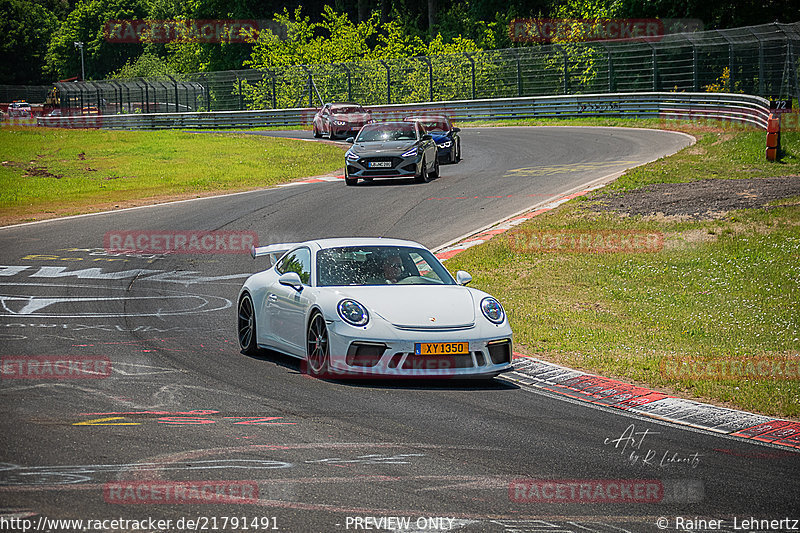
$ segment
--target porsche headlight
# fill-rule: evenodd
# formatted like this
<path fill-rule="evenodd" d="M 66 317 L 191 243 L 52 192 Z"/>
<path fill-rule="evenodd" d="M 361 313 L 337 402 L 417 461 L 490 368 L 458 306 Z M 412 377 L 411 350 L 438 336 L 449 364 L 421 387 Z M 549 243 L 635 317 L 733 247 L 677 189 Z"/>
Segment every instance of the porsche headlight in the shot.
<path fill-rule="evenodd" d="M 348 151 L 345 156 L 347 160 L 354 161 L 358 161 L 360 158 L 360 156 L 350 151 Z"/>
<path fill-rule="evenodd" d="M 343 126 L 347 124 L 345 121 L 338 120 L 334 120 L 333 123 L 338 126 Z"/>
<path fill-rule="evenodd" d="M 409 157 L 416 156 L 417 154 L 417 147 L 415 147 L 411 149 L 402 154 L 402 157 Z"/>
<path fill-rule="evenodd" d="M 505 318 L 505 313 L 500 303 L 494 297 L 485 297 L 480 304 L 481 310 L 485 317 L 492 323 L 499 324 L 503 322 Z"/>
<path fill-rule="evenodd" d="M 446 142 L 439 144 L 436 145 L 440 148 L 447 148 L 451 146 L 452 145 L 452 141 L 446 141 Z"/>
<path fill-rule="evenodd" d="M 337 306 L 338 314 L 345 322 L 354 326 L 365 326 L 369 320 L 369 314 L 365 307 L 357 301 L 350 299 L 341 300 Z"/>

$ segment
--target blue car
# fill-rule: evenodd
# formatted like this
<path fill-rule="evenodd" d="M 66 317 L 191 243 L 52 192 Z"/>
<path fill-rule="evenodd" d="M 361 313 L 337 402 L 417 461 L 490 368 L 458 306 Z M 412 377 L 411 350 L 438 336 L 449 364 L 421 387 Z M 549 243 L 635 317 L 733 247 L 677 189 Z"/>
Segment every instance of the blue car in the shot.
<path fill-rule="evenodd" d="M 403 120 L 419 122 L 424 128 L 426 132 L 431 135 L 437 146 L 438 154 L 439 163 L 457 163 L 461 160 L 462 156 L 459 132 L 460 128 L 452 126 L 451 122 L 446 116 L 438 115 L 428 115 L 426 116 L 413 116 L 407 117 Z"/>

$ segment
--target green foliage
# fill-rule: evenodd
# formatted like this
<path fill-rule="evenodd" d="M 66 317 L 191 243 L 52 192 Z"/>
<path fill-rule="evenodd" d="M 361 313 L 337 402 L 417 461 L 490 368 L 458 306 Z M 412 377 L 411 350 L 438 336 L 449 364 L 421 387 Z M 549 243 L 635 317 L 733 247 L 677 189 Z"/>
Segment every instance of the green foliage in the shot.
<path fill-rule="evenodd" d="M 344 62 L 361 58 L 371 52 L 366 42 L 377 33 L 379 24 L 377 14 L 360 23 L 352 23 L 346 14 L 337 13 L 329 6 L 325 6 L 321 22 L 313 23 L 308 16 L 304 17 L 300 7 L 291 13 L 286 9 L 274 17 L 277 22 L 285 25 L 287 29 L 287 39 L 281 39 L 269 30 L 261 32 L 256 40 L 250 60 L 245 61 L 245 65 L 260 69 L 279 69 L 302 64 L 312 64 Z M 394 46 L 392 40 L 383 45 Z M 395 27 L 390 22 L 389 27 Z"/>
<path fill-rule="evenodd" d="M 506 8 L 507 12 L 499 12 L 488 14 L 488 20 L 481 20 L 467 4 L 459 3 L 453 5 L 447 10 L 440 14 L 438 29 L 442 37 L 446 40 L 450 40 L 460 37 L 465 37 L 476 43 L 480 49 L 489 49 L 510 48 L 512 44 L 508 33 L 509 23 L 515 16 Z"/>
<path fill-rule="evenodd" d="M 30 0 L 0 0 L 0 33 L 3 37 L 0 43 L 0 78 L 4 84 L 21 84 L 40 83 L 44 81 L 41 68 L 50 37 L 58 23 L 54 13 L 41 5 Z"/>
<path fill-rule="evenodd" d="M 508 34 L 509 21 L 515 18 L 539 17 L 544 18 L 693 18 L 702 21 L 706 28 L 724 28 L 773 22 L 776 16 L 783 22 L 797 21 L 800 12 L 791 0 L 770 0 L 770 10 L 754 2 L 729 3 L 722 0 L 688 0 L 679 4 L 668 0 L 465 0 L 455 3 L 438 2 L 437 22 L 432 31 L 427 24 L 428 0 L 370 0 L 363 3 L 380 11 L 358 24 L 350 22 L 362 3 L 354 0 L 306 0 L 289 4 L 275 0 L 232 2 L 224 0 L 135 0 L 131 2 L 91 0 L 0 0 L 0 24 L 4 38 L 0 48 L 0 68 L 8 83 L 33 83 L 74 76 L 80 72 L 80 55 L 71 42 L 82 41 L 86 43 L 87 78 L 100 79 L 128 64 L 134 64 L 144 51 L 164 59 L 173 71 L 186 73 L 241 69 L 253 56 L 255 43 L 183 43 L 119 44 L 105 43 L 100 35 L 103 24 L 110 19 L 269 19 L 275 10 L 284 10 L 277 18 L 291 21 L 296 26 L 291 44 L 302 57 L 291 64 L 397 59 L 424 54 L 439 34 L 446 44 L 461 38 L 471 41 L 482 51 L 514 47 L 538 48 L 527 43 L 513 43 Z M 574 57 L 571 50 L 570 57 L 576 64 L 575 75 L 580 81 L 596 79 L 590 57 Z M 300 4 L 309 15 L 302 18 L 294 8 Z M 266 48 L 271 56 L 280 47 Z M 258 68 L 269 66 L 262 62 Z"/>
<path fill-rule="evenodd" d="M 45 72 L 54 78 L 64 78 L 80 75 L 81 67 L 80 51 L 72 44 L 76 41 L 84 41 L 85 69 L 87 79 L 101 79 L 108 73 L 122 68 L 130 58 L 140 55 L 143 49 L 141 44 L 108 42 L 104 35 L 104 26 L 110 20 L 133 19 L 142 19 L 145 15 L 145 7 L 142 0 L 80 0 L 74 9 L 53 35 L 49 45 L 46 57 Z"/>
<path fill-rule="evenodd" d="M 255 38 L 253 52 L 246 65 L 266 73 L 263 82 L 242 84 L 250 108 L 271 107 L 274 99 L 279 108 L 307 105 L 309 92 L 325 101 L 352 99 L 378 104 L 388 100 L 387 77 L 391 78 L 392 102 L 430 100 L 430 77 L 432 72 L 437 80 L 435 99 L 444 100 L 454 98 L 461 94 L 471 72 L 466 53 L 473 54 L 482 50 L 474 40 L 458 36 L 446 40 L 440 33 L 427 45 L 419 36 L 406 33 L 398 21 L 380 22 L 377 12 L 364 21 L 353 23 L 346 14 L 338 13 L 326 5 L 320 22 L 313 22 L 298 9 L 291 13 L 286 9 L 274 17 L 287 28 L 287 39 L 280 39 L 270 31 L 263 31 Z M 312 72 L 315 86 L 310 89 L 307 68 Z M 358 93 L 353 92 L 354 79 L 357 83 Z M 277 93 L 273 96 L 273 76 Z M 428 56 L 429 61 L 419 56 Z"/>
<path fill-rule="evenodd" d="M 146 52 L 133 61 L 129 61 L 120 69 L 110 75 L 109 78 L 124 79 L 142 77 L 161 76 L 177 74 L 167 61 L 151 53 Z"/>

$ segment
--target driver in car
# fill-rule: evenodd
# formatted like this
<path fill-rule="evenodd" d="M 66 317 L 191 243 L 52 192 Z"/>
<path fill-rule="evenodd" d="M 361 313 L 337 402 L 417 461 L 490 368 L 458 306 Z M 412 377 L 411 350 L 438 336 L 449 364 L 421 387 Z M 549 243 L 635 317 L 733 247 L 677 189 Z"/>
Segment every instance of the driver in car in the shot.
<path fill-rule="evenodd" d="M 395 284 L 400 280 L 406 277 L 403 272 L 403 265 L 402 260 L 399 254 L 393 254 L 384 258 L 382 267 L 384 280 L 387 283 Z"/>

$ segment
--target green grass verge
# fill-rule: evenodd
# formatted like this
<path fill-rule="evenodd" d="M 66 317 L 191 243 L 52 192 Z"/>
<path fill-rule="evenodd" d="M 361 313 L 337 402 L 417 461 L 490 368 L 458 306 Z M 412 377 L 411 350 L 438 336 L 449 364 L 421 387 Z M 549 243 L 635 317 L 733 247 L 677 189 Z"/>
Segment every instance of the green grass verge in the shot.
<path fill-rule="evenodd" d="M 655 118 L 630 118 L 608 117 L 579 117 L 577 118 L 535 118 L 470 121 L 458 121 L 458 127 L 517 126 L 590 126 L 647 128 L 662 129 L 667 128 L 675 130 L 676 122 Z"/>
<path fill-rule="evenodd" d="M 720 219 L 703 221 L 664 217 L 625 216 L 592 208 L 605 194 L 655 183 L 684 182 L 701 179 L 800 175 L 800 133 L 785 133 L 782 140 L 787 153 L 782 163 L 769 163 L 764 160 L 765 133 L 697 131 L 698 143 L 675 155 L 632 170 L 612 184 L 589 197 L 575 199 L 518 227 L 519 231 L 639 230 L 664 233 L 664 246 L 660 251 L 648 253 L 600 253 L 521 251 L 509 235 L 497 237 L 483 245 L 472 247 L 447 261 L 449 270 L 467 269 L 474 277 L 473 285 L 492 293 L 504 303 L 513 327 L 518 351 L 575 368 L 638 383 L 686 396 L 771 415 L 797 418 L 800 414 L 800 380 L 729 379 L 721 380 L 661 372 L 662 362 L 676 356 L 706 360 L 764 357 L 774 360 L 800 355 L 800 197 L 783 200 L 768 208 L 733 211 Z"/>
<path fill-rule="evenodd" d="M 9 223 L 31 219 L 81 213 L 161 199 L 180 198 L 266 187 L 305 177 L 329 173 L 343 166 L 342 149 L 329 144 L 229 133 L 190 133 L 175 131 L 138 131 L 72 130 L 41 128 L 3 128 L 0 133 L 0 223 Z"/>

